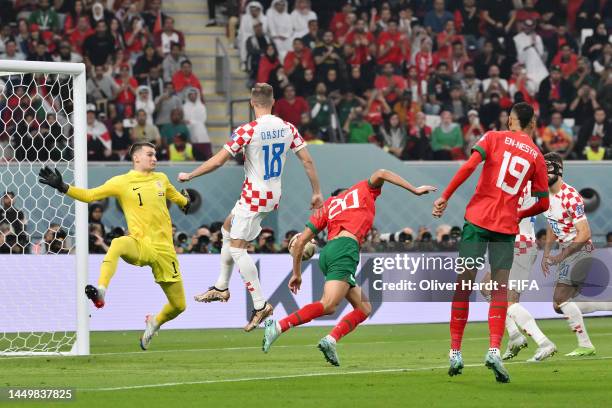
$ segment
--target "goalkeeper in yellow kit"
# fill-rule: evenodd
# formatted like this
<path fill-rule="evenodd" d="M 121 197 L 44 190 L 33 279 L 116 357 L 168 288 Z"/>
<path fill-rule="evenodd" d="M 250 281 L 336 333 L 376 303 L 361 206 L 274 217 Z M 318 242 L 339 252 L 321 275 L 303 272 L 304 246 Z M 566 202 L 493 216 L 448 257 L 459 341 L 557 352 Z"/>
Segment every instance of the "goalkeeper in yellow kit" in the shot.
<path fill-rule="evenodd" d="M 111 279 L 116 271 L 119 257 L 131 265 L 151 267 L 155 279 L 166 295 L 168 302 L 157 316 L 147 315 L 146 320 L 146 329 L 140 340 L 141 349 L 146 350 L 161 325 L 177 316 L 185 310 L 186 305 L 183 285 L 176 253 L 174 249 L 171 220 L 165 199 L 171 200 L 187 213 L 190 203 L 189 196 L 184 189 L 180 194 L 163 173 L 154 172 L 156 165 L 155 146 L 149 143 L 135 143 L 130 150 L 134 168 L 123 175 L 113 177 L 100 186 L 92 189 L 82 189 L 64 183 L 60 173 L 45 166 L 39 173 L 39 181 L 52 187 L 74 199 L 88 203 L 110 197 L 115 197 L 119 202 L 126 218 L 129 235 L 113 239 L 101 266 L 98 286 L 87 285 L 85 289 L 86 296 L 99 308 L 104 307 L 104 296 Z"/>

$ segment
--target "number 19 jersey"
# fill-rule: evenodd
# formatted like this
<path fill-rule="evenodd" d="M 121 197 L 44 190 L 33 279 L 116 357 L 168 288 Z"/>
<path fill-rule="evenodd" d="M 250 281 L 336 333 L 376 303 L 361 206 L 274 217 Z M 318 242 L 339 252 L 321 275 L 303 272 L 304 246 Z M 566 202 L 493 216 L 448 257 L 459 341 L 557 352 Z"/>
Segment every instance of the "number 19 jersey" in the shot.
<path fill-rule="evenodd" d="M 506 234 L 517 234 L 519 230 L 517 219 L 518 213 L 518 201 L 527 182 L 531 180 L 531 195 L 535 197 L 544 197 L 548 195 L 548 181 L 547 170 L 543 155 L 528 135 L 522 132 L 504 131 L 491 131 L 486 133 L 473 148 L 481 154 L 484 165 L 475 192 L 466 209 L 465 219 L 474 224 L 491 231 Z"/>
<path fill-rule="evenodd" d="M 254 121 L 239 127 L 233 132 L 232 139 L 223 147 L 233 156 L 244 151 L 244 163 L 245 177 L 240 198 L 238 204 L 242 209 L 252 212 L 269 212 L 277 208 L 281 195 L 281 179 L 287 153 L 290 149 L 295 153 L 304 148 L 306 144 L 295 127 L 291 124 L 273 115 L 264 115 Z"/>

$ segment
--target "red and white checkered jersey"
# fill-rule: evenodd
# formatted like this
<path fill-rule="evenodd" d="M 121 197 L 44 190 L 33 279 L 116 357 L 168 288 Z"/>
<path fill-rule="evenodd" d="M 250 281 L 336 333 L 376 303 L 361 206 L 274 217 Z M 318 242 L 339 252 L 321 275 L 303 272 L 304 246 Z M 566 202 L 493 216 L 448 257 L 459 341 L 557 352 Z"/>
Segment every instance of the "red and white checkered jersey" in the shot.
<path fill-rule="evenodd" d="M 245 178 L 239 203 L 243 208 L 253 212 L 268 212 L 277 208 L 281 195 L 281 178 L 289 148 L 295 153 L 307 146 L 295 126 L 273 115 L 264 115 L 254 121 L 238 127 L 233 133 L 232 139 L 223 147 L 233 156 L 243 151 L 245 160 L 244 166 L 245 172 Z"/>
<path fill-rule="evenodd" d="M 535 221 L 535 217 L 526 217 L 528 218 L 523 218 L 519 224 L 519 234 L 516 235 L 515 244 L 515 248 L 518 248 L 522 253 L 526 253 L 528 248 L 534 245 L 535 241 L 535 231 L 534 227 Z M 535 204 L 537 200 L 531 194 L 531 181 L 528 181 L 522 192 L 518 202 L 519 208 L 521 210 L 527 209 Z"/>
<path fill-rule="evenodd" d="M 572 187 L 562 182 L 560 191 L 556 194 L 550 196 L 550 204 L 549 208 L 544 214 L 555 235 L 560 243 L 568 243 L 574 240 L 576 236 L 576 231 L 575 224 L 579 222 L 587 219 L 585 213 L 583 199 L 579 193 Z"/>

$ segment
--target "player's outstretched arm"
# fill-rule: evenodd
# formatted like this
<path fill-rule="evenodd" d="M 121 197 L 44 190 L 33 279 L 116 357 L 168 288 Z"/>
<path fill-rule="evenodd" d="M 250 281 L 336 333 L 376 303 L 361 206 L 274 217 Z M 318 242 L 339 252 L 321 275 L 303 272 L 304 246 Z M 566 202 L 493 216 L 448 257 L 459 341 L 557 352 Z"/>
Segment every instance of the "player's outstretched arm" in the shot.
<path fill-rule="evenodd" d="M 535 204 L 528 208 L 518 212 L 519 223 L 523 218 L 534 216 L 540 214 L 548 209 L 550 204 L 548 195 L 543 197 L 539 197 Z"/>
<path fill-rule="evenodd" d="M 319 180 L 315 165 L 311 155 L 306 148 L 301 148 L 296 154 L 302 163 L 304 167 L 306 173 L 310 181 L 312 189 L 311 209 L 314 208 L 320 208 L 323 204 L 323 197 L 321 193 Z"/>
<path fill-rule="evenodd" d="M 184 182 L 189 181 L 196 177 L 212 172 L 224 165 L 231 157 L 231 155 L 226 149 L 222 149 L 213 156 L 213 157 L 206 161 L 191 172 L 187 173 L 181 172 L 178 176 L 178 182 Z"/>
<path fill-rule="evenodd" d="M 298 237 L 293 245 L 292 254 L 293 252 L 293 271 L 292 276 L 289 281 L 288 286 L 292 293 L 296 294 L 300 288 L 302 280 L 301 275 L 301 266 L 303 254 L 306 243 L 310 242 L 315 236 L 312 230 L 307 227 Z"/>
<path fill-rule="evenodd" d="M 386 181 L 401 187 L 407 190 L 416 195 L 421 195 L 438 190 L 433 186 L 426 185 L 415 187 L 410 183 L 406 180 L 397 174 L 388 170 L 380 169 L 372 174 L 369 179 L 369 184 L 376 188 L 380 188 L 384 183 Z"/>
<path fill-rule="evenodd" d="M 69 185 L 63 181 L 61 173 L 57 169 L 51 170 L 47 165 L 39 171 L 39 182 L 50 186 L 74 199 L 88 203 L 106 198 L 117 194 L 114 184 L 107 182 L 101 186 L 91 189 L 84 189 Z"/>
<path fill-rule="evenodd" d="M 166 189 L 166 197 L 172 202 L 179 206 L 180 209 L 186 214 L 187 214 L 191 204 L 191 198 L 187 190 L 183 189 L 179 192 L 172 184 L 169 180 L 167 180 Z"/>
<path fill-rule="evenodd" d="M 460 168 L 442 194 L 442 196 L 435 201 L 433 206 L 432 215 L 437 218 L 440 218 L 447 206 L 448 201 L 457 188 L 463 184 L 468 179 L 478 166 L 482 159 L 481 153 L 475 150 L 472 153 L 470 157 Z"/>

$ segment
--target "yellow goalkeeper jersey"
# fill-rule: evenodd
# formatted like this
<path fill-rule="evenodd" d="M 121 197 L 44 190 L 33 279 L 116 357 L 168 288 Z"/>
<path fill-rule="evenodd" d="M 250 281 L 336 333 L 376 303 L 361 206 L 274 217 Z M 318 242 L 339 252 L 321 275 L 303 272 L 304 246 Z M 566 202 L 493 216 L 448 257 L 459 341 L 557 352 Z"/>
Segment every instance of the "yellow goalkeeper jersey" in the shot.
<path fill-rule="evenodd" d="M 114 197 L 118 200 L 126 218 L 129 235 L 137 239 L 149 238 L 151 244 L 156 245 L 173 247 L 172 224 L 166 201 L 167 199 L 182 207 L 187 204 L 187 198 L 177 191 L 164 173 L 156 172 L 145 174 L 131 169 L 128 173 L 111 178 L 101 186 L 90 189 L 84 189 L 70 186 L 66 194 L 74 199 L 88 203 L 110 197 Z"/>

